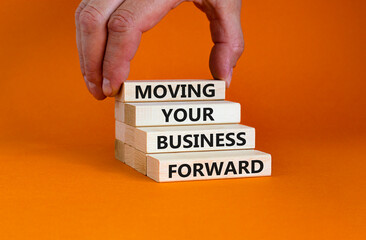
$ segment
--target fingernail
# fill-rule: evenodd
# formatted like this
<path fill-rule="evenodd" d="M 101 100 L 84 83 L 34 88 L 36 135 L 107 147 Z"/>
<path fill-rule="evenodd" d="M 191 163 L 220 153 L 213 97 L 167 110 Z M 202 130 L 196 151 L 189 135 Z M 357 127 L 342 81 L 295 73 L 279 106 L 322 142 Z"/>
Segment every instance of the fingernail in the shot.
<path fill-rule="evenodd" d="M 104 78 L 103 79 L 103 86 L 102 84 L 103 89 L 103 93 L 107 96 L 108 96 L 112 95 L 113 89 L 112 91 L 111 83 L 108 79 Z"/>
<path fill-rule="evenodd" d="M 231 81 L 230 80 L 226 80 L 226 88 L 229 88 L 230 86 Z"/>
<path fill-rule="evenodd" d="M 97 93 L 97 85 L 96 84 L 92 82 L 88 82 L 89 90 L 93 95 L 96 95 Z"/>
<path fill-rule="evenodd" d="M 86 76 L 82 76 L 84 77 L 84 81 L 88 89 L 89 89 L 89 82 L 87 80 Z"/>
<path fill-rule="evenodd" d="M 231 68 L 231 69 L 228 76 L 225 81 L 226 81 L 226 87 L 229 88 L 231 81 L 233 72 L 233 68 Z"/>

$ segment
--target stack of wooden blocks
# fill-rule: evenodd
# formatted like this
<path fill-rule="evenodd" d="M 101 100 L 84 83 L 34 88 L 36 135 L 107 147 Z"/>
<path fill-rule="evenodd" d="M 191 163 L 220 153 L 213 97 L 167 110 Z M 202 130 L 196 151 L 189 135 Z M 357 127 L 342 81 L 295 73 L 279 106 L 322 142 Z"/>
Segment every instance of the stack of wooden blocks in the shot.
<path fill-rule="evenodd" d="M 248 177 L 267 176 L 271 175 L 271 155 L 266 153 L 255 150 L 255 129 L 241 124 L 241 107 L 239 103 L 225 101 L 225 82 L 210 80 L 170 80 L 158 81 L 126 81 L 120 93 L 115 100 L 115 131 L 116 136 L 115 147 L 115 157 L 121 161 L 158 182 Z"/>

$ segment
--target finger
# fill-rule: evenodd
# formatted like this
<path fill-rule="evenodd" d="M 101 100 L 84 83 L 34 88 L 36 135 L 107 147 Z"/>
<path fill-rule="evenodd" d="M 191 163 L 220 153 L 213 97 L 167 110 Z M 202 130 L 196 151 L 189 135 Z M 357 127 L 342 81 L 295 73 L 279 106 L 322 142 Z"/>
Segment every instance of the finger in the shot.
<path fill-rule="evenodd" d="M 210 69 L 214 78 L 218 79 L 222 79 L 226 81 L 228 88 L 231 81 L 233 69 L 234 68 L 244 49 L 244 43 L 240 20 L 241 4 L 241 0 L 228 0 L 222 1 L 200 0 L 196 2 L 200 9 L 204 11 L 210 21 L 210 27 L 212 39 L 214 46 L 211 51 L 210 60 Z"/>
<path fill-rule="evenodd" d="M 84 78 L 88 86 L 89 90 L 96 99 L 100 100 L 105 98 L 102 89 L 102 65 L 106 42 L 107 34 L 106 26 L 110 16 L 113 12 L 124 0 L 89 0 L 88 2 L 79 15 L 80 27 L 80 40 L 82 47 L 82 52 L 84 67 Z"/>
<path fill-rule="evenodd" d="M 112 15 L 108 24 L 108 38 L 107 45 L 104 57 L 103 68 L 103 93 L 107 96 L 113 96 L 118 93 L 120 86 L 127 79 L 129 72 L 130 62 L 133 58 L 136 52 L 140 42 L 142 33 L 150 29 L 154 26 L 174 7 L 181 1 L 175 0 L 126 0 Z"/>
<path fill-rule="evenodd" d="M 75 16 L 76 34 L 76 40 L 78 52 L 79 57 L 80 67 L 83 77 L 84 75 L 84 64 L 82 50 L 81 40 L 80 25 L 80 14 L 85 7 L 89 1 L 90 0 L 83 0 L 79 5 L 75 12 Z"/>
<path fill-rule="evenodd" d="M 84 64 L 84 59 L 82 47 L 81 34 L 80 19 L 80 15 L 82 11 L 85 7 L 89 1 L 90 0 L 83 0 L 79 5 L 75 13 L 76 34 L 76 40 L 78 52 L 79 57 L 80 67 L 86 86 L 89 91 L 90 93 L 91 91 L 91 87 L 90 89 L 89 83 L 86 79 L 85 75 Z"/>

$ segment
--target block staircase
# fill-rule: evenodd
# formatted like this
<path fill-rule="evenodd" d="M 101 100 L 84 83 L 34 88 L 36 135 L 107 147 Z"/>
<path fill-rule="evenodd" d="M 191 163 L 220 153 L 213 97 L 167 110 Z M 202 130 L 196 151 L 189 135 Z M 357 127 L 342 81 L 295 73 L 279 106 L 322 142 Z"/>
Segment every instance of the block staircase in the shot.
<path fill-rule="evenodd" d="M 225 101 L 225 82 L 216 80 L 156 80 L 152 81 L 126 81 L 120 93 L 115 100 L 115 157 L 134 169 L 158 182 L 163 182 L 231 178 L 271 176 L 271 155 L 260 151 L 255 150 L 255 129 L 241 124 L 241 107 L 239 103 Z"/>

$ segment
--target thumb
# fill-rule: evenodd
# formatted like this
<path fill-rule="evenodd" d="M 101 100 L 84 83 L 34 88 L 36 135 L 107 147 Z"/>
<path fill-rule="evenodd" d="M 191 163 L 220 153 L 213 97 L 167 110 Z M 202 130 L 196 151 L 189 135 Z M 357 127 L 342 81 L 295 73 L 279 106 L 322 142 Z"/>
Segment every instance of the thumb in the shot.
<path fill-rule="evenodd" d="M 221 79 L 226 81 L 227 87 L 229 87 L 231 81 L 233 70 L 244 49 L 244 43 L 240 20 L 241 4 L 241 0 L 230 0 L 220 1 L 202 0 L 195 3 L 201 10 L 205 12 L 210 22 L 211 37 L 214 45 L 211 51 L 209 64 L 212 75 L 216 79 Z"/>

